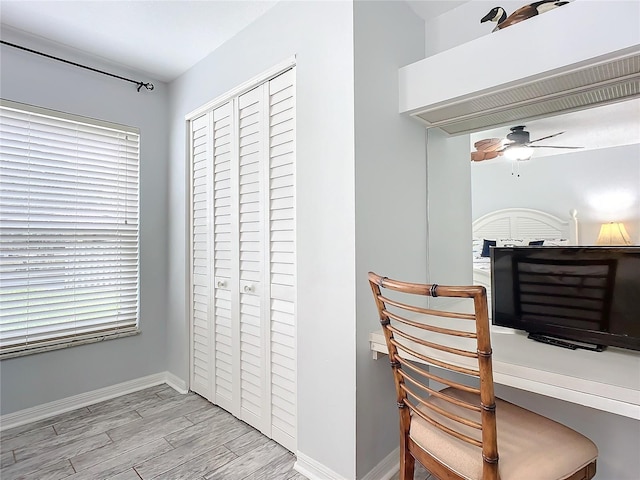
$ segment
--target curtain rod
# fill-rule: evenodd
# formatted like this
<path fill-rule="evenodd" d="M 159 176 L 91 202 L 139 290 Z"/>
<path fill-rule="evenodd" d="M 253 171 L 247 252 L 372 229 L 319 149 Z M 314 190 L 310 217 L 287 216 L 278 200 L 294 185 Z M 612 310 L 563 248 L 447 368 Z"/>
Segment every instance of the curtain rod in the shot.
<path fill-rule="evenodd" d="M 143 86 L 150 91 L 154 90 L 154 85 L 148 82 L 146 83 L 129 79 L 124 77 L 100 70 L 87 66 L 67 60 L 44 53 L 21 46 L 0 39 L 0 43 L 9 46 L 42 56 L 78 67 L 82 68 L 105 75 L 120 79 L 121 80 L 133 83 L 137 85 L 137 91 L 140 92 L 140 90 Z"/>

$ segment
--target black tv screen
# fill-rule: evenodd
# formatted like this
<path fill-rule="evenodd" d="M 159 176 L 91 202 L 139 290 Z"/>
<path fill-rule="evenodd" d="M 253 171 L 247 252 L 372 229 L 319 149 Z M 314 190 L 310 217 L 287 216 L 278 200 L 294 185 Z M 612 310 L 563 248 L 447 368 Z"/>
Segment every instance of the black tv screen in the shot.
<path fill-rule="evenodd" d="M 627 247 L 492 247 L 491 252 L 492 301 L 492 324 L 522 330 L 532 333 L 603 346 L 612 346 L 640 350 L 640 247 L 631 246 Z"/>

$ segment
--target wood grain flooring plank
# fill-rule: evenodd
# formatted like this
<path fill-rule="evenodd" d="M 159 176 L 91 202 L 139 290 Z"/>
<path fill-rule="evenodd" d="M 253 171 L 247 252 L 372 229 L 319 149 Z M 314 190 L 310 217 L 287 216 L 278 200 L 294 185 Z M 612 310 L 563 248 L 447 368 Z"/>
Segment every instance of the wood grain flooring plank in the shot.
<path fill-rule="evenodd" d="M 289 452 L 287 452 L 269 461 L 268 463 L 251 474 L 243 478 L 243 480 L 287 480 L 291 474 L 295 460 L 295 456 Z"/>
<path fill-rule="evenodd" d="M 241 480 L 268 464 L 270 460 L 288 451 L 274 441 L 269 442 L 255 449 L 217 469 L 213 472 L 204 475 L 206 480 Z"/>
<path fill-rule="evenodd" d="M 286 478 L 286 480 L 308 480 L 307 477 L 306 477 L 295 471 L 292 471 Z"/>
<path fill-rule="evenodd" d="M 189 461 L 155 477 L 153 480 L 186 480 L 203 479 L 205 475 L 212 472 L 237 458 L 237 456 L 224 447 L 220 446 Z"/>
<path fill-rule="evenodd" d="M 185 395 L 181 395 L 177 397 L 172 397 L 164 400 L 160 398 L 160 402 L 154 405 L 147 407 L 137 408 L 136 410 L 140 416 L 144 418 L 156 416 L 160 414 L 173 415 L 177 415 L 173 412 L 179 412 L 179 415 L 184 415 L 206 408 L 210 407 L 211 404 L 206 400 L 193 392 Z"/>
<path fill-rule="evenodd" d="M 171 450 L 171 445 L 163 439 L 160 439 L 126 452 L 112 459 L 102 462 L 68 477 L 68 480 L 94 480 L 107 479 L 130 469 L 136 464 L 141 463 L 149 459 L 157 457 Z"/>
<path fill-rule="evenodd" d="M 115 428 L 141 418 L 139 414 L 134 410 L 120 412 L 112 412 L 92 415 L 78 420 L 69 420 L 53 425 L 58 435 L 65 435 L 71 432 L 74 435 L 80 435 L 92 432 L 95 434 Z"/>
<path fill-rule="evenodd" d="M 270 441 L 268 437 L 265 436 L 255 429 L 251 429 L 250 431 L 224 444 L 224 446 L 234 453 L 238 456 L 241 456 L 258 447 L 265 444 Z"/>
<path fill-rule="evenodd" d="M 184 444 L 166 453 L 160 457 L 149 460 L 134 467 L 137 473 L 144 479 L 148 479 L 153 478 L 177 467 L 196 457 L 204 454 L 219 447 L 221 442 L 220 436 L 213 432 L 207 435 L 204 435 L 190 442 Z"/>
<path fill-rule="evenodd" d="M 205 408 L 185 415 L 185 417 L 191 421 L 195 424 L 208 420 L 219 415 L 230 415 L 227 411 L 213 404 L 209 404 L 208 408 Z"/>
<path fill-rule="evenodd" d="M 161 415 L 148 418 L 142 418 L 107 431 L 108 435 L 115 443 L 126 439 L 137 438 L 142 442 L 148 441 L 151 439 L 165 436 L 193 425 L 189 420 L 182 416 L 172 417 L 165 417 Z"/>
<path fill-rule="evenodd" d="M 206 435 L 213 435 L 217 437 L 219 445 L 239 437 L 244 434 L 250 431 L 251 427 L 229 414 L 221 415 L 188 427 L 166 436 L 167 441 L 176 448 L 184 444 Z"/>
<path fill-rule="evenodd" d="M 68 460 L 65 459 L 48 467 L 29 474 L 16 477 L 12 480 L 59 480 L 66 478 L 74 473 L 73 468 Z M 9 478 L 5 479 L 2 475 L 2 480 L 9 480 Z"/>
<path fill-rule="evenodd" d="M 109 477 L 108 480 L 140 480 L 140 477 L 133 468 L 131 468 L 112 477 Z"/>
<path fill-rule="evenodd" d="M 82 443 L 83 439 L 89 439 L 106 432 L 106 428 L 99 424 L 94 427 L 91 425 L 85 426 L 85 428 L 62 435 L 57 435 L 39 440 L 15 449 L 14 453 L 17 463 L 36 456 L 40 456 L 47 452 L 64 448 L 66 451 L 73 448 L 73 445 L 78 445 Z"/>
<path fill-rule="evenodd" d="M 37 442 L 43 441 L 56 436 L 56 433 L 52 425 L 28 431 L 19 435 L 14 436 L 1 441 L 0 442 L 0 450 L 2 453 L 24 447 Z"/>
<path fill-rule="evenodd" d="M 38 454 L 27 459 L 21 460 L 17 457 L 14 464 L 2 469 L 2 479 L 14 477 L 22 475 L 27 475 L 39 470 L 45 469 L 57 463 L 62 459 L 68 459 L 81 454 L 95 450 L 111 442 L 111 440 L 105 433 L 91 437 L 78 439 L 67 444 L 57 446 L 57 447 Z"/>
<path fill-rule="evenodd" d="M 118 442 L 112 442 L 101 447 L 69 459 L 77 472 L 85 470 L 95 465 L 117 457 L 148 443 L 162 439 L 162 434 L 154 437 L 149 437 L 147 442 L 143 441 L 137 436 L 124 439 Z"/>
<path fill-rule="evenodd" d="M 166 384 L 166 388 L 161 390 L 157 392 L 156 393 L 157 396 L 162 399 L 167 399 L 180 396 L 183 395 L 183 394 L 172 388 L 167 385 Z"/>
<path fill-rule="evenodd" d="M 6 467 L 15 463 L 15 459 L 12 450 L 6 450 L 8 451 L 3 451 L 0 455 L 0 468 L 2 468 Z M 1 475 L 0 473 L 0 478 L 2 478 Z"/>

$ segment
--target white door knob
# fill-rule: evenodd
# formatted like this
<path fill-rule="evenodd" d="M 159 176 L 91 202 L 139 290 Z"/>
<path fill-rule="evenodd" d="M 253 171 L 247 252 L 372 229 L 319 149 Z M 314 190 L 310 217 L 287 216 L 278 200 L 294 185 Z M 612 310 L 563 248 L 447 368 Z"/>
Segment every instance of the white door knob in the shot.
<path fill-rule="evenodd" d="M 219 288 L 223 288 L 227 286 L 226 281 L 222 281 L 221 280 L 217 281 L 217 287 Z"/>

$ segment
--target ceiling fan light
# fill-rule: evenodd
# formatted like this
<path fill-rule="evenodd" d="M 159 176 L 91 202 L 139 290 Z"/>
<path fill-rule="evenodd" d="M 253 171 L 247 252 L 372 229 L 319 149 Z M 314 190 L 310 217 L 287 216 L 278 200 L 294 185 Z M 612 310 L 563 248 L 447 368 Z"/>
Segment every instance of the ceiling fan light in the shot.
<path fill-rule="evenodd" d="M 533 152 L 532 148 L 525 146 L 513 146 L 508 148 L 507 148 L 504 154 L 506 158 L 516 161 L 520 161 L 529 160 L 532 156 Z"/>

